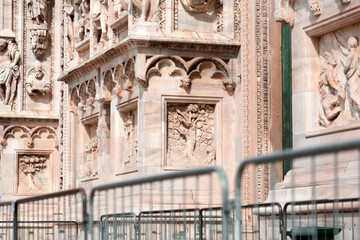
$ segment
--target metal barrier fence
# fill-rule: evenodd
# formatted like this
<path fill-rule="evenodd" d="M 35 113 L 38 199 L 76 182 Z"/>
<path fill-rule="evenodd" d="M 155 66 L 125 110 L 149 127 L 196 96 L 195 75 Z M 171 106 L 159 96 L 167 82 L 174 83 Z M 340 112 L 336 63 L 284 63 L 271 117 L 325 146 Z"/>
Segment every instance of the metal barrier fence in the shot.
<path fill-rule="evenodd" d="M 87 239 L 86 228 L 87 217 L 86 208 L 86 196 L 84 190 L 80 189 L 71 190 L 22 199 L 15 201 L 15 205 L 13 225 L 13 239 L 19 240 L 46 239 L 67 239 L 71 240 L 82 239 Z"/>
<path fill-rule="evenodd" d="M 359 230 L 360 217 L 359 212 L 360 198 L 360 140 L 350 142 L 290 151 L 290 150 L 265 156 L 256 157 L 245 161 L 238 168 L 235 181 L 235 208 L 236 216 L 235 231 L 236 239 L 335 239 L 359 239 Z M 276 184 L 276 178 L 277 169 L 282 161 L 293 164 L 293 170 L 287 173 L 283 182 Z M 260 216 L 264 221 L 261 228 L 252 221 Z M 272 206 L 257 210 L 255 209 L 261 206 L 259 202 L 266 202 Z M 279 222 L 281 211 L 277 203 L 278 201 L 283 208 L 283 223 Z M 251 208 L 245 206 L 252 203 Z M 270 190 L 264 193 L 263 189 Z M 256 233 L 260 229 L 262 233 Z"/>
<path fill-rule="evenodd" d="M 109 214 L 116 213 L 124 214 L 130 212 L 140 216 L 138 221 L 139 225 L 139 239 L 185 239 L 200 239 L 201 230 L 198 225 L 199 213 L 196 209 L 216 207 L 223 207 L 221 219 L 222 229 L 228 229 L 229 225 L 229 214 L 231 210 L 231 205 L 228 199 L 228 187 L 225 175 L 220 168 L 212 167 L 204 168 L 182 171 L 125 181 L 96 187 L 91 191 L 89 203 L 89 233 L 90 239 L 101 239 L 103 235 L 100 228 L 101 218 Z M 107 231 L 112 233 L 116 227 L 117 234 L 123 234 L 114 222 L 114 229 Z M 222 239 L 228 239 L 228 230 L 221 232 Z M 152 229 L 145 232 L 141 229 Z M 169 225 L 161 224 L 168 222 Z"/>
<path fill-rule="evenodd" d="M 14 225 L 14 221 L 13 223 L 14 217 L 14 212 L 15 206 L 14 208 L 15 203 L 13 202 L 3 202 L 1 203 L 0 204 L 0 239 L 8 240 L 13 239 L 14 230 L 13 232 Z"/>

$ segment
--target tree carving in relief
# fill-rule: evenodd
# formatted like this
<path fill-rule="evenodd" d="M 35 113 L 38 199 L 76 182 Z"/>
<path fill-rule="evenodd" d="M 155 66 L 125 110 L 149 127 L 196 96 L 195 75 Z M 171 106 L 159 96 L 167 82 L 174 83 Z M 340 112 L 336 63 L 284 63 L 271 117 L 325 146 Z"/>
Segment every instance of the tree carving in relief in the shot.
<path fill-rule="evenodd" d="M 13 101 L 16 94 L 17 86 L 17 82 L 20 74 L 19 67 L 20 53 L 17 44 L 13 40 L 5 39 L 0 39 L 0 66 L 1 64 L 0 73 L 0 103 L 4 105 L 12 105 Z"/>
<path fill-rule="evenodd" d="M 359 42 L 358 38 L 352 36 L 347 38 L 347 41 L 337 41 L 338 46 L 334 47 L 331 51 L 325 51 L 320 58 L 321 69 L 320 76 L 319 87 L 321 99 L 321 106 L 319 116 L 319 125 L 323 127 L 328 127 L 332 125 L 342 125 L 350 122 L 354 120 L 360 119 L 360 68 L 359 63 L 360 53 Z M 346 37 L 341 37 L 341 33 L 336 32 L 329 36 L 334 36 L 338 39 L 343 39 Z M 333 39 L 326 36 L 324 42 L 327 39 Z"/>
<path fill-rule="evenodd" d="M 21 155 L 18 161 L 19 167 L 19 182 L 18 191 L 21 192 L 30 192 L 34 193 L 39 192 L 43 192 L 41 186 L 37 186 L 42 183 L 38 180 L 36 185 L 34 178 L 40 179 L 39 175 L 43 174 L 45 168 L 47 168 L 47 164 L 48 156 L 28 155 Z M 25 175 L 24 179 L 21 178 L 21 174 Z"/>
<path fill-rule="evenodd" d="M 202 166 L 215 164 L 216 158 L 216 154 L 214 144 L 214 111 L 215 105 L 209 104 L 196 104 L 174 103 L 168 103 L 167 112 L 168 117 L 167 122 L 168 126 L 167 133 L 167 165 L 174 166 Z"/>

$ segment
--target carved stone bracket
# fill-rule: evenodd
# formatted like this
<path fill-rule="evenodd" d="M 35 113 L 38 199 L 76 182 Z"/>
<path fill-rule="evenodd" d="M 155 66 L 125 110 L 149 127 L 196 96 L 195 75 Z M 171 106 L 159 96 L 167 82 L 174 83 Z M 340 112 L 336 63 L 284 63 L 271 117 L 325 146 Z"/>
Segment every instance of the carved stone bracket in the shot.
<path fill-rule="evenodd" d="M 37 59 L 41 59 L 41 58 L 47 50 L 48 48 L 48 30 L 43 28 L 35 28 L 30 30 L 30 35 L 31 49 Z"/>
<path fill-rule="evenodd" d="M 296 0 L 277 0 L 278 4 L 278 7 L 275 12 L 275 20 L 278 22 L 282 22 L 287 24 L 291 27 L 295 26 L 294 25 L 295 19 L 295 13 L 292 7 L 293 3 Z"/>

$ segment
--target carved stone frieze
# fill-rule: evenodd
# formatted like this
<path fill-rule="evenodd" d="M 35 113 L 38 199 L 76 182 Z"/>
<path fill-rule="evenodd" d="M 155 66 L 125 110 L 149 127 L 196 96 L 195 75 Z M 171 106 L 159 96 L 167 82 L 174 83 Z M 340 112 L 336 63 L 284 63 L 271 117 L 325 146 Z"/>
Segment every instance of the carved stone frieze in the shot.
<path fill-rule="evenodd" d="M 18 47 L 14 40 L 1 38 L 0 41 L 0 67 L 1 65 L 0 72 L 0 104 L 7 105 L 11 105 L 15 97 L 17 90 L 17 83 L 20 73 L 19 69 L 19 65 L 20 55 Z"/>
<path fill-rule="evenodd" d="M 41 155 L 19 155 L 18 164 L 18 193 L 40 193 L 49 191 L 48 167 L 49 161 L 49 156 Z"/>
<path fill-rule="evenodd" d="M 167 108 L 167 166 L 183 166 L 192 167 L 197 166 L 212 165 L 216 163 L 216 157 L 215 142 L 214 138 L 215 134 L 215 113 L 214 115 L 215 105 L 211 104 L 174 103 L 168 103 Z"/>
<path fill-rule="evenodd" d="M 49 76 L 47 75 L 40 62 L 36 61 L 35 63 L 35 67 L 33 68 L 29 71 L 25 85 L 25 88 L 27 92 L 30 96 L 43 96 L 48 95 L 51 91 L 51 85 L 49 81 Z"/>
<path fill-rule="evenodd" d="M 318 124 L 322 127 L 326 127 L 344 125 L 360 118 L 360 67 L 359 63 L 360 55 L 360 50 L 358 36 L 350 34 L 358 34 L 356 30 L 359 24 L 347 28 L 347 33 L 341 30 L 326 34 L 320 39 L 320 62 L 319 91 L 321 99 Z"/>

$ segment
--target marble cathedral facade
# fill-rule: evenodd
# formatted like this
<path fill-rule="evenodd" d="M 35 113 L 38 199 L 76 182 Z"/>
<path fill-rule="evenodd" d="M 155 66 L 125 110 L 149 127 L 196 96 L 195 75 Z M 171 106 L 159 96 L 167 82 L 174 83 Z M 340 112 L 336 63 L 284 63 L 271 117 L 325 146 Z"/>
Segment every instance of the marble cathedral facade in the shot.
<path fill-rule="evenodd" d="M 281 105 L 280 24 L 274 21 L 275 3 L 269 0 L 242 1 L 238 0 L 210 0 L 206 1 L 166 0 L 2 0 L 0 31 L 1 70 L 0 75 L 1 100 L 0 108 L 1 172 L 1 192 L 2 200 L 79 187 L 89 188 L 96 185 L 146 175 L 203 166 L 218 166 L 224 169 L 231 181 L 241 159 L 281 149 Z M 270 167 L 259 168 L 258 180 L 261 187 L 254 197 L 265 200 L 271 183 L 269 176 Z"/>

